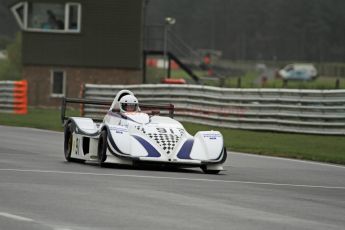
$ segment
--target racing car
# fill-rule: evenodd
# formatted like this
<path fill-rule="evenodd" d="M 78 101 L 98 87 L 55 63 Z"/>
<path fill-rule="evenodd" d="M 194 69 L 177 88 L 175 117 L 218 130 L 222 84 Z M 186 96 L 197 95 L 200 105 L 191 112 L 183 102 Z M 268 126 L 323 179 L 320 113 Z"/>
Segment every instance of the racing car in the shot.
<path fill-rule="evenodd" d="M 64 126 L 64 156 L 67 161 L 92 161 L 103 165 L 107 163 L 134 165 L 142 163 L 169 165 L 180 168 L 187 167 L 200 167 L 204 173 L 211 174 L 217 174 L 223 170 L 223 164 L 226 160 L 227 154 L 222 135 L 219 131 L 199 131 L 193 136 L 188 133 L 180 122 L 172 118 L 173 112 L 173 106 L 169 108 L 171 117 L 160 115 L 160 111 L 152 110 L 151 113 L 145 112 L 140 108 L 149 107 L 144 104 L 139 104 L 138 100 L 130 90 L 121 90 L 115 97 L 112 103 L 93 100 L 64 98 L 62 109 L 62 119 Z M 110 106 L 103 119 L 98 121 L 92 118 L 84 117 L 65 117 L 66 103 L 85 103 L 104 105 L 108 104 Z M 158 106 L 155 108 L 164 108 Z"/>

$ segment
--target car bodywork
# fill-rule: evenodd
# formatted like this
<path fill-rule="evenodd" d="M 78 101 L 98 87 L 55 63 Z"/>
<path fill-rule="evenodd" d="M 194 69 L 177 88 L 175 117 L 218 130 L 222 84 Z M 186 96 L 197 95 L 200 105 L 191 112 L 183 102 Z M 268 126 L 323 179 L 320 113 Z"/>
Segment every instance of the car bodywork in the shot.
<path fill-rule="evenodd" d="M 315 79 L 318 75 L 318 73 L 314 65 L 310 64 L 290 64 L 283 68 L 284 69 L 279 70 L 279 75 L 285 80 L 311 80 Z"/>
<path fill-rule="evenodd" d="M 133 94 L 130 90 L 122 90 L 116 96 L 104 118 L 101 122 L 97 122 L 90 118 L 82 117 L 65 117 L 66 102 L 74 101 L 70 99 L 64 99 L 64 105 L 62 111 L 62 117 L 64 124 L 64 146 L 65 156 L 67 160 L 92 161 L 102 164 L 107 163 L 111 163 L 132 165 L 138 163 L 168 164 L 178 167 L 199 167 L 206 173 L 218 173 L 224 169 L 222 165 L 226 159 L 227 153 L 225 148 L 222 134 L 217 131 L 199 131 L 193 136 L 186 131 L 181 123 L 170 117 L 157 115 L 155 111 L 151 115 L 142 111 L 121 113 L 119 110 L 119 101 L 124 95 Z M 170 106 L 170 116 L 173 112 L 173 106 Z M 84 99 L 75 102 L 86 103 Z M 165 108 L 160 105 L 155 108 Z M 140 104 L 140 107 L 145 106 Z"/>

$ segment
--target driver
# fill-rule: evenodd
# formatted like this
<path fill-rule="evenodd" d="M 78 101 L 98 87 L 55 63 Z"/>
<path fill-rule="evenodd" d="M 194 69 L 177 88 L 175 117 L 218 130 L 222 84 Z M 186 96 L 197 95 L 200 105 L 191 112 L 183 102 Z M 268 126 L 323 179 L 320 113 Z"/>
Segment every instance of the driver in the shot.
<path fill-rule="evenodd" d="M 129 112 L 135 112 L 139 111 L 138 102 L 137 98 L 135 96 L 131 95 L 125 95 L 127 96 L 123 96 L 120 100 L 120 110 L 122 113 Z"/>

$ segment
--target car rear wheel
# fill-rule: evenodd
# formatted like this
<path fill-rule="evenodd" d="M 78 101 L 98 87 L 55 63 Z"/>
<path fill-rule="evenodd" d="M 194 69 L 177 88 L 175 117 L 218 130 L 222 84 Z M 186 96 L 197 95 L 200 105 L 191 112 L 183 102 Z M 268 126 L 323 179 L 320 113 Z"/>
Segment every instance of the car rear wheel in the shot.
<path fill-rule="evenodd" d="M 99 164 L 102 166 L 104 163 L 107 157 L 106 155 L 107 147 L 107 131 L 105 130 L 103 130 L 100 135 L 98 145 L 98 150 L 97 152 Z"/>
<path fill-rule="evenodd" d="M 65 158 L 67 161 L 71 161 L 72 160 L 71 155 L 73 139 L 72 130 L 71 124 L 70 123 L 66 125 L 64 131 L 64 154 Z"/>

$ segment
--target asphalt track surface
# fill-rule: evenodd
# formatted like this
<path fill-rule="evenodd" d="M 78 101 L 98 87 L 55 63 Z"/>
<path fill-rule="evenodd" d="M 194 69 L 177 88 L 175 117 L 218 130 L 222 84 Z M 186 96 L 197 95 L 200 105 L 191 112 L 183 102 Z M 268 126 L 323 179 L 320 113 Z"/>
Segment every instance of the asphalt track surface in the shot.
<path fill-rule="evenodd" d="M 0 127 L 0 230 L 38 230 L 43 229 L 56 230 L 123 229 L 240 229 L 263 229 L 267 230 L 286 229 L 334 229 L 345 230 L 345 167 L 309 162 L 257 156 L 230 152 L 224 172 L 220 175 L 205 175 L 199 169 L 173 170 L 165 170 L 157 168 L 131 168 L 117 167 L 101 168 L 92 164 L 66 163 L 63 157 L 63 133 L 24 128 Z"/>

